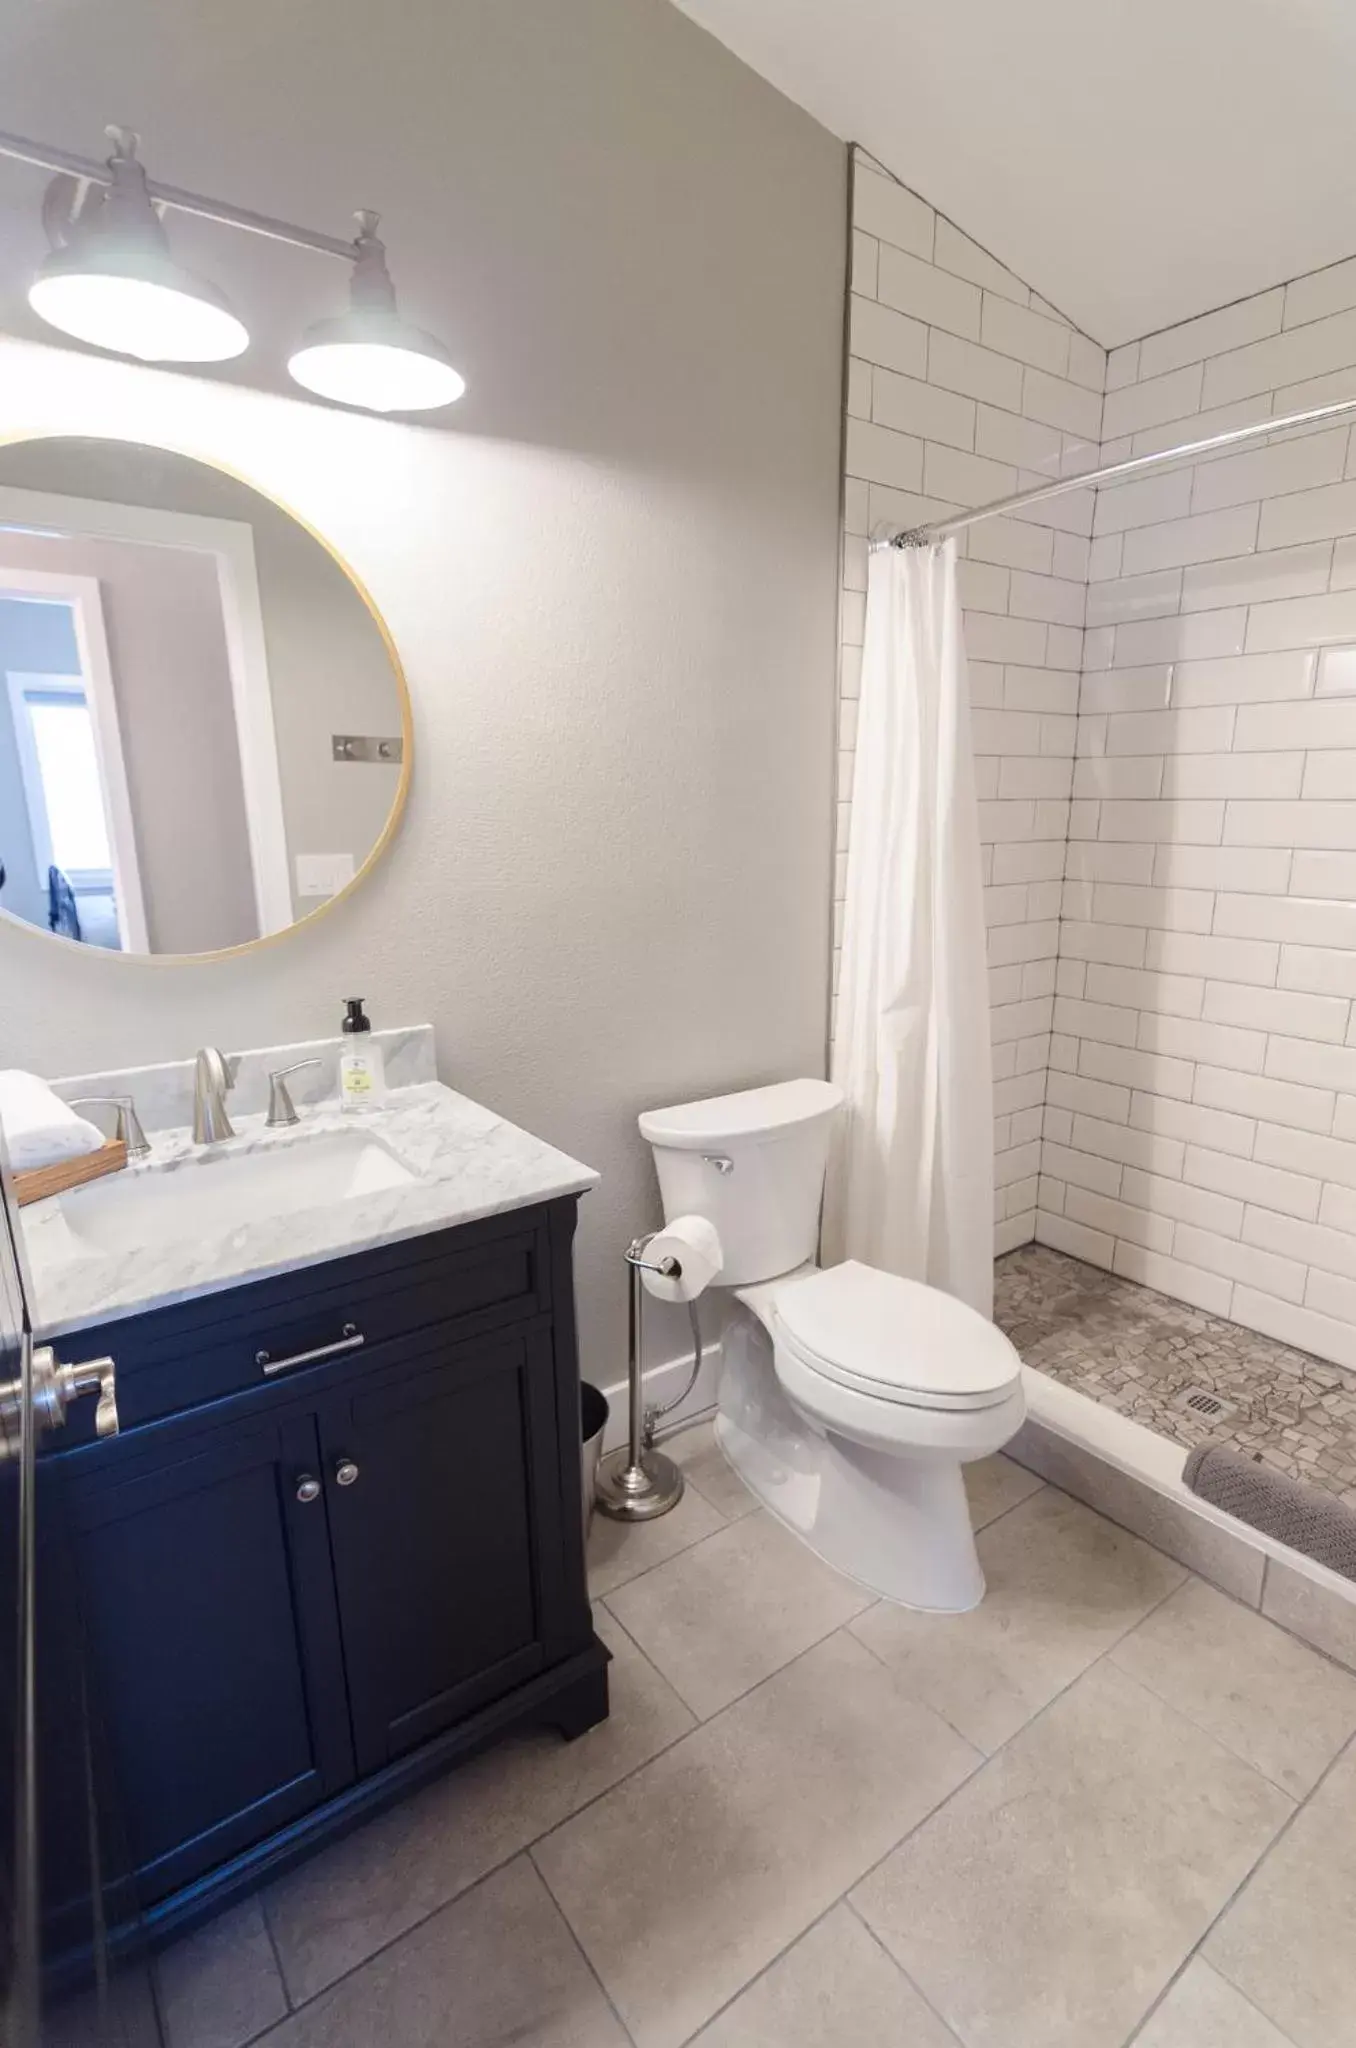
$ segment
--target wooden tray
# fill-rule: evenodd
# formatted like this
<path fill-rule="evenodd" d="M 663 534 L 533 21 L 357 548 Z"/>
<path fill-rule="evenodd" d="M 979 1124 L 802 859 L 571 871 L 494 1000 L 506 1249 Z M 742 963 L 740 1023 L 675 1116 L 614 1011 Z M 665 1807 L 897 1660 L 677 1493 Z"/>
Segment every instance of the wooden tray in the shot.
<path fill-rule="evenodd" d="M 108 1141 L 96 1151 L 48 1166 L 14 1173 L 13 1184 L 18 1205 L 23 1206 L 65 1191 L 125 1168 L 127 1161 L 127 1146 L 125 1140 L 116 1139 Z"/>

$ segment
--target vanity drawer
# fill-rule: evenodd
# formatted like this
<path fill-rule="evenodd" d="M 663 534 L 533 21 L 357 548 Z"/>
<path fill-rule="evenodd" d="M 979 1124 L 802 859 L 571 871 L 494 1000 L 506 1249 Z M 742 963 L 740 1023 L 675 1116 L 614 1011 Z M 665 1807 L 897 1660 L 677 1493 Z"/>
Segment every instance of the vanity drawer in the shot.
<path fill-rule="evenodd" d="M 311 1368 L 438 1324 L 456 1341 L 547 1313 L 552 1306 L 551 1210 L 544 1206 L 349 1256 L 60 1339 L 55 1347 L 64 1363 L 111 1353 L 115 1361 L 121 1431 L 252 1387 L 285 1382 Z M 92 1402 L 74 1407 L 63 1441 L 67 1448 L 93 1431 Z"/>

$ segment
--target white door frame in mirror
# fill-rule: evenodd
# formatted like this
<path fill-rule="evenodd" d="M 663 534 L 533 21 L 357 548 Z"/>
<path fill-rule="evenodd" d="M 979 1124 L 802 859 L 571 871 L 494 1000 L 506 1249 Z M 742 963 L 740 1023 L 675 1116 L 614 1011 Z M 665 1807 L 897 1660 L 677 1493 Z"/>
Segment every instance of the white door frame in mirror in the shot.
<path fill-rule="evenodd" d="M 123 951 L 148 951 L 148 936 L 120 727 L 99 581 L 82 575 L 0 567 L 0 597 L 67 605 L 71 612 L 106 808 L 120 944 Z M 15 700 L 15 684 L 27 679 L 19 676 L 10 685 L 16 740 L 26 789 L 37 769 L 27 725 Z"/>
<path fill-rule="evenodd" d="M 0 529 L 52 531 L 192 550 L 215 558 L 231 682 L 255 901 L 261 937 L 288 928 L 295 920 L 265 632 L 252 529 L 246 522 L 0 485 Z M 133 950 L 146 951 L 143 920 L 143 943 Z"/>

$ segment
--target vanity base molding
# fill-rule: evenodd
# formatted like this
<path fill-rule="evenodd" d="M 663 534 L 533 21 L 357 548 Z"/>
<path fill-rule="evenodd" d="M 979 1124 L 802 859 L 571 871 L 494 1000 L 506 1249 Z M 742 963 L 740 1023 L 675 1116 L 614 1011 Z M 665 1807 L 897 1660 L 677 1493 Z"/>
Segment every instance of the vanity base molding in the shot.
<path fill-rule="evenodd" d="M 612 1655 L 596 1636 L 588 1649 L 457 1727 L 331 1800 L 302 1819 L 145 1912 L 133 1936 L 158 1947 L 203 1923 L 390 1807 L 516 1731 L 540 1727 L 572 1742 L 609 1716 L 607 1667 Z"/>

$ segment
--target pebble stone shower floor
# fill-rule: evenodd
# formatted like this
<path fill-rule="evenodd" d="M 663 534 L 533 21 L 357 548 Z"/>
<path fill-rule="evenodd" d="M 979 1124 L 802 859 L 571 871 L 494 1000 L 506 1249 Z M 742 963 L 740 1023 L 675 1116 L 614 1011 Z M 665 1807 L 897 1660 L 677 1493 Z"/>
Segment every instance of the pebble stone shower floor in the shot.
<path fill-rule="evenodd" d="M 1311 1482 L 1356 1506 L 1356 1374 L 1046 1247 L 1030 1244 L 1000 1259 L 995 1269 L 995 1319 L 1030 1366 L 1188 1448 L 1205 1441 L 1224 1442 L 1288 1475 Z M 1222 1415 L 1186 1403 L 1191 1394 L 1210 1396 L 1225 1406 Z M 1350 2036 L 1356 2045 L 1356 2011 Z"/>

